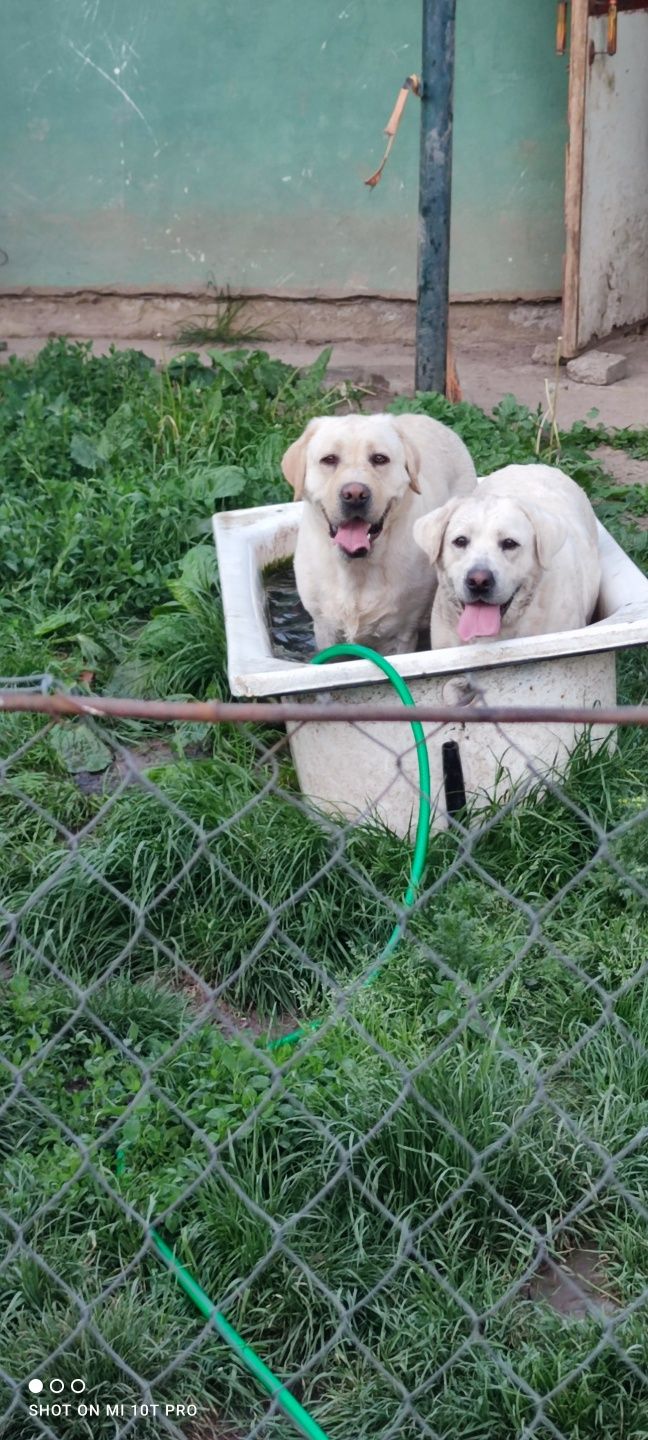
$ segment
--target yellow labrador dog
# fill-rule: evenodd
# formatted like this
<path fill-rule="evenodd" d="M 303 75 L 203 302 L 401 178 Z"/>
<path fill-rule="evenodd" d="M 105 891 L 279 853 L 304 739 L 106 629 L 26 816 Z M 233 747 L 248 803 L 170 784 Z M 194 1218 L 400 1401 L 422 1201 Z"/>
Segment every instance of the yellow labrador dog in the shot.
<path fill-rule="evenodd" d="M 427 627 L 436 582 L 434 572 L 412 538 L 413 521 L 451 497 L 470 494 L 476 483 L 475 467 L 462 440 L 444 425 L 424 415 L 353 415 L 312 419 L 301 437 L 283 455 L 282 470 L 297 499 L 305 501 L 295 555 L 295 576 L 301 601 L 313 619 L 317 649 L 341 642 L 361 642 L 386 655 L 414 651 L 421 626 Z"/>
<path fill-rule="evenodd" d="M 466 501 L 453 499 L 414 524 L 414 539 L 437 569 L 438 585 L 431 616 L 431 642 L 434 647 L 446 647 L 477 640 L 551 633 L 584 626 L 592 618 L 600 586 L 600 562 L 596 521 L 589 501 L 578 485 L 560 470 L 539 464 L 507 466 L 481 481 L 474 495 Z"/>

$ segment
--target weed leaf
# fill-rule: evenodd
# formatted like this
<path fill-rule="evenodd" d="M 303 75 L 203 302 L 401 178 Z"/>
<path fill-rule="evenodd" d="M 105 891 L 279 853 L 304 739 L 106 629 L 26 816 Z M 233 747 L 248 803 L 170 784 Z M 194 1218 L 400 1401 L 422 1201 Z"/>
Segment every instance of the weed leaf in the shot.
<path fill-rule="evenodd" d="M 215 552 L 212 545 L 197 545 L 185 555 L 181 563 L 179 581 L 186 589 L 199 594 L 210 591 L 217 581 L 217 572 Z"/>
<path fill-rule="evenodd" d="M 241 493 L 246 483 L 246 473 L 239 467 L 234 464 L 202 468 L 194 472 L 189 481 L 191 492 L 194 498 L 203 497 L 209 503 L 217 499 L 231 498 Z"/>
<path fill-rule="evenodd" d="M 72 437 L 70 445 L 70 457 L 83 469 L 94 471 L 101 467 L 105 462 L 107 457 L 102 452 L 98 443 L 80 432 L 76 432 Z"/>
<path fill-rule="evenodd" d="M 99 736 L 85 726 L 77 723 L 62 723 L 52 733 L 51 744 L 62 763 L 72 775 L 85 771 L 92 773 L 99 773 L 109 768 L 113 758 L 112 752 Z"/>

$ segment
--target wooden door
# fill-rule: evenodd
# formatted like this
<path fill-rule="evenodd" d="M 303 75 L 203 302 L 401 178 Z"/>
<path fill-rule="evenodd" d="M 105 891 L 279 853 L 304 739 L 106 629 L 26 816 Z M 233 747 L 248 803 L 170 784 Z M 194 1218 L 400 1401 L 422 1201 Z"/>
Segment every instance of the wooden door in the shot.
<path fill-rule="evenodd" d="M 566 247 L 563 298 L 563 353 L 568 357 L 576 355 L 594 338 L 607 336 L 614 328 L 640 322 L 648 317 L 648 0 L 572 0 L 570 37 L 569 126 L 565 195 Z"/>

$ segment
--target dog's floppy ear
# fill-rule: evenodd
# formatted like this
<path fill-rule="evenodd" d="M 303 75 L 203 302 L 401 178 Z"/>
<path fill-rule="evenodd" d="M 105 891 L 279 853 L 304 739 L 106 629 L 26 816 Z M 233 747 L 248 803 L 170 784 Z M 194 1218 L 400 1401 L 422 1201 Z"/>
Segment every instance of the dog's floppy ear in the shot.
<path fill-rule="evenodd" d="M 534 527 L 536 547 L 539 562 L 542 569 L 547 569 L 567 539 L 568 532 L 566 524 L 558 517 L 553 515 L 539 506 L 522 504 L 521 507 Z"/>
<path fill-rule="evenodd" d="M 417 545 L 427 554 L 429 559 L 433 564 L 437 562 L 442 547 L 446 529 L 451 517 L 459 503 L 459 498 L 455 497 L 447 502 L 442 506 L 417 519 L 413 527 L 413 537 Z"/>
<path fill-rule="evenodd" d="M 418 477 L 421 466 L 420 454 L 410 435 L 406 416 L 395 416 L 393 420 L 394 427 L 403 445 L 405 453 L 405 465 L 410 481 L 410 488 L 417 493 L 421 493 Z"/>
<path fill-rule="evenodd" d="M 299 500 L 303 497 L 306 471 L 306 448 L 319 422 L 319 418 L 311 420 L 302 434 L 286 451 L 282 457 L 281 466 L 284 477 L 294 492 L 293 500 Z"/>

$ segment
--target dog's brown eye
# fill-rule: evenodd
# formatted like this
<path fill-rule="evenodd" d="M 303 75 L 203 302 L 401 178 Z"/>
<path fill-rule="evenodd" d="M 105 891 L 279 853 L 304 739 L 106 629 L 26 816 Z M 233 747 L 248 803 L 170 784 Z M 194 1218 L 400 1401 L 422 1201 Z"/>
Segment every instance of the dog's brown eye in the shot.
<path fill-rule="evenodd" d="M 333 467 L 338 464 L 338 459 L 337 455 L 333 454 L 328 454 L 321 458 L 320 463 L 324 465 Z"/>
<path fill-rule="evenodd" d="M 455 547 L 459 548 L 464 548 L 470 543 L 467 537 L 463 535 L 454 538 L 452 542 Z"/>
<path fill-rule="evenodd" d="M 519 543 L 512 538 L 506 538 L 502 540 L 501 545 L 502 550 L 511 550 L 519 548 Z"/>
<path fill-rule="evenodd" d="M 371 454 L 370 458 L 370 463 L 375 466 L 381 466 L 390 463 L 389 457 L 381 452 Z"/>

